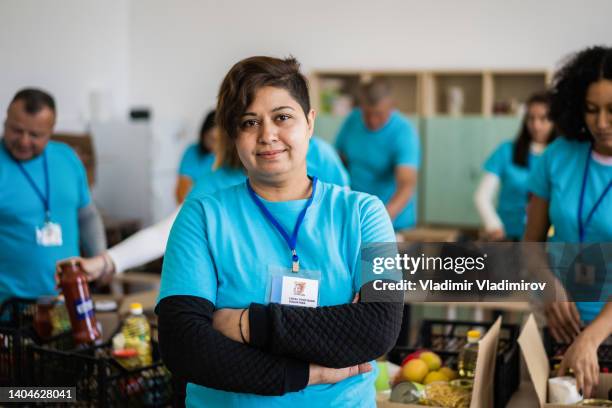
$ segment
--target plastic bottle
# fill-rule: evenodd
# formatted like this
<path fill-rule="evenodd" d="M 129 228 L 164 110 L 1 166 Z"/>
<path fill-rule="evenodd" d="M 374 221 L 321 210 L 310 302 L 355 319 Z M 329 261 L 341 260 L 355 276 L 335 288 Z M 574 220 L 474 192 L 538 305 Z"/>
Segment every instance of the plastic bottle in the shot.
<path fill-rule="evenodd" d="M 94 304 L 90 295 L 86 275 L 79 266 L 75 260 L 69 260 L 61 265 L 60 286 L 65 299 L 65 304 L 69 315 L 72 328 L 73 338 L 76 345 L 84 345 L 94 343 L 101 339 L 101 334 L 98 328 L 94 310 Z"/>
<path fill-rule="evenodd" d="M 467 342 L 459 354 L 458 365 L 459 377 L 464 378 L 473 379 L 474 377 L 478 352 L 478 344 L 482 333 L 478 330 L 470 330 L 467 334 Z"/>
<path fill-rule="evenodd" d="M 130 315 L 126 318 L 121 331 L 125 340 L 125 348 L 135 348 L 138 352 L 138 357 L 140 362 L 140 366 L 147 366 L 152 364 L 152 353 L 150 337 L 150 326 L 148 320 L 143 314 L 142 304 L 137 303 L 132 303 L 130 306 Z"/>

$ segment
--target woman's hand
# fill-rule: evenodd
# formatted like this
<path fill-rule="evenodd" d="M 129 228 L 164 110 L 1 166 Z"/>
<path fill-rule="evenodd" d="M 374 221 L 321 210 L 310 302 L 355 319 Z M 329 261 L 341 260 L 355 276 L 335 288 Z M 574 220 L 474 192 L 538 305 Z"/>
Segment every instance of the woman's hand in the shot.
<path fill-rule="evenodd" d="M 249 313 L 248 309 L 237 309 L 223 308 L 216 310 L 213 314 L 213 328 L 232 340 L 243 343 L 242 336 L 243 336 L 247 343 L 250 341 L 249 330 Z M 240 331 L 240 322 L 242 316 L 242 335 Z"/>
<path fill-rule="evenodd" d="M 575 302 L 552 302 L 545 306 L 545 313 L 547 320 L 548 326 L 554 339 L 558 342 L 564 342 L 569 345 L 581 332 L 581 320 Z"/>
<path fill-rule="evenodd" d="M 590 397 L 593 390 L 598 383 L 599 375 L 599 369 L 597 351 L 599 343 L 585 332 L 582 332 L 566 351 L 559 370 L 559 375 L 562 376 L 569 369 L 573 370 L 578 391 L 582 390 L 584 398 Z"/>
<path fill-rule="evenodd" d="M 356 375 L 367 373 L 373 370 L 370 362 L 361 364 L 345 368 L 335 369 L 321 366 L 314 364 L 310 364 L 309 380 L 308 385 L 321 384 L 334 384 Z"/>
<path fill-rule="evenodd" d="M 59 287 L 61 271 L 61 265 L 70 259 L 74 259 L 79 266 L 86 273 L 88 281 L 97 281 L 103 284 L 108 284 L 111 280 L 115 272 L 115 266 L 112 260 L 106 252 L 102 254 L 94 257 L 88 258 L 75 257 L 61 260 L 56 263 L 56 272 L 55 276 L 56 286 Z"/>
<path fill-rule="evenodd" d="M 485 232 L 484 238 L 488 241 L 501 241 L 505 239 L 506 237 L 505 231 L 502 227 L 497 229 Z"/>

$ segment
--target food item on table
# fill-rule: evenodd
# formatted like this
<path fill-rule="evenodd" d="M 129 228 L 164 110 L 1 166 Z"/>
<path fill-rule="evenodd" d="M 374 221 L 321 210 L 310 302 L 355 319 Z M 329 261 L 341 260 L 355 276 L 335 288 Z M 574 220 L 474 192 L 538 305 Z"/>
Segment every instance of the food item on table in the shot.
<path fill-rule="evenodd" d="M 152 364 L 152 352 L 150 336 L 150 326 L 146 318 L 143 313 L 142 305 L 138 303 L 132 303 L 130 306 L 130 314 L 125 321 L 121 331 L 124 337 L 126 348 L 133 348 L 137 350 L 141 366 L 147 366 Z"/>
<path fill-rule="evenodd" d="M 457 388 L 463 389 L 467 391 L 471 392 L 473 388 L 473 383 L 474 383 L 473 379 L 456 379 L 451 381 L 450 380 L 450 385 Z"/>
<path fill-rule="evenodd" d="M 427 364 L 423 360 L 415 359 L 411 360 L 404 365 L 401 370 L 403 379 L 409 381 L 421 383 L 429 371 Z"/>
<path fill-rule="evenodd" d="M 390 388 L 389 383 L 389 378 L 388 363 L 385 361 L 378 361 L 377 363 L 379 370 L 378 375 L 375 381 L 375 387 L 377 392 L 386 390 Z"/>
<path fill-rule="evenodd" d="M 439 369 L 442 365 L 442 361 L 438 355 L 430 351 L 425 351 L 427 352 L 424 352 L 419 355 L 419 359 L 423 360 L 427 365 L 430 371 L 435 371 Z"/>
<path fill-rule="evenodd" d="M 462 378 L 474 378 L 478 352 L 478 344 L 481 334 L 479 330 L 470 330 L 467 334 L 467 342 L 460 352 L 459 356 L 458 367 L 459 376 Z"/>
<path fill-rule="evenodd" d="M 423 398 L 421 402 L 423 403 L 430 404 L 437 407 L 448 408 L 468 408 L 471 400 L 471 395 L 468 391 L 452 386 L 448 383 L 440 382 L 436 382 L 426 386 L 425 389 Z"/>
<path fill-rule="evenodd" d="M 448 367 L 441 367 L 438 371 L 444 374 L 449 380 L 453 380 L 457 378 L 457 374 L 455 371 Z"/>
<path fill-rule="evenodd" d="M 557 404 L 574 404 L 582 400 L 583 398 L 578 391 L 576 385 L 576 381 L 575 377 L 565 376 L 563 377 L 556 377 L 548 379 L 548 399 L 550 403 Z"/>
<path fill-rule="evenodd" d="M 41 339 L 47 339 L 52 336 L 53 332 L 52 310 L 54 306 L 54 297 L 40 297 L 37 301 L 33 322 L 34 330 Z"/>
<path fill-rule="evenodd" d="M 429 350 L 418 350 L 408 355 L 402 360 L 401 365 L 402 366 L 404 366 L 408 361 L 419 358 L 421 354 L 428 351 Z"/>
<path fill-rule="evenodd" d="M 431 384 L 431 383 L 440 381 L 443 382 L 449 382 L 449 379 L 443 372 L 439 371 L 433 371 L 428 373 L 423 382 L 426 385 Z"/>
<path fill-rule="evenodd" d="M 62 333 L 71 330 L 71 326 L 70 319 L 68 312 L 66 308 L 65 300 L 62 294 L 56 298 L 54 306 L 50 312 L 50 318 L 52 323 L 53 329 L 52 337 Z"/>
<path fill-rule="evenodd" d="M 90 295 L 86 274 L 78 264 L 75 259 L 71 259 L 61 264 L 60 287 L 65 298 L 65 302 L 70 318 L 74 340 L 77 345 L 84 345 L 94 343 L 101 339 L 101 334 L 98 328 L 94 310 L 94 305 Z"/>
<path fill-rule="evenodd" d="M 138 356 L 138 351 L 135 349 L 129 348 L 131 349 L 125 349 L 113 350 L 112 354 L 116 361 L 126 369 L 131 370 L 139 367 L 140 364 Z"/>
<path fill-rule="evenodd" d="M 391 392 L 390 399 L 391 402 L 395 402 L 407 404 L 410 403 L 415 403 L 419 401 L 422 395 L 423 391 L 423 386 L 417 383 L 405 381 L 397 384 L 393 387 Z"/>

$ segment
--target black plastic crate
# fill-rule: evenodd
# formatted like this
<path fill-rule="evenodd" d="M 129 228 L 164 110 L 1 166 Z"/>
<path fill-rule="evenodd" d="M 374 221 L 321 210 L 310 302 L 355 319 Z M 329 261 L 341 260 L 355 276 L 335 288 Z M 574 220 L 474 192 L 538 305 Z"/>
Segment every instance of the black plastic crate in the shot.
<path fill-rule="evenodd" d="M 12 298 L 4 302 L 0 307 L 0 386 L 27 385 L 27 379 L 24 373 L 26 361 L 26 357 L 27 345 L 35 341 L 39 341 L 34 330 L 32 325 L 36 308 L 36 300 L 32 299 Z"/>
<path fill-rule="evenodd" d="M 160 359 L 157 341 L 152 340 L 154 364 L 145 367 L 129 370 L 119 364 L 111 355 L 112 347 L 111 342 L 85 349 L 70 351 L 60 351 L 52 343 L 44 346 L 30 346 L 28 355 L 30 360 L 28 366 L 31 367 L 30 377 L 37 386 L 76 387 L 76 398 L 80 405 L 94 406 L 165 407 L 174 404 L 173 378 Z"/>
<path fill-rule="evenodd" d="M 388 353 L 388 360 L 399 365 L 406 356 L 418 350 L 423 349 L 431 350 L 440 356 L 446 366 L 457 369 L 458 357 L 459 353 L 467 341 L 467 331 L 475 329 L 480 329 L 482 333 L 490 328 L 494 323 L 463 321 L 429 320 L 424 320 L 420 329 L 416 345 L 412 347 L 396 347 Z M 518 325 L 502 324 L 500 334 L 495 368 L 494 389 L 494 408 L 504 408 L 520 384 L 520 353 L 517 341 L 520 329 Z"/>
<path fill-rule="evenodd" d="M 544 345 L 552 368 L 553 367 L 561 362 L 563 356 L 570 345 L 566 343 L 558 343 L 552 336 L 548 329 L 544 329 Z M 601 345 L 599 347 L 597 351 L 600 371 L 607 372 L 612 372 L 612 335 Z"/>

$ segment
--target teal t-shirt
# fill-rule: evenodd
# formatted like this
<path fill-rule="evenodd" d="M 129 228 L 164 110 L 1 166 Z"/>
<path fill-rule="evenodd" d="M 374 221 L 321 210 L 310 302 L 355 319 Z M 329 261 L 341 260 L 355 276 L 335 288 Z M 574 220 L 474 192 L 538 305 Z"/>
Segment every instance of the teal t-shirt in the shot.
<path fill-rule="evenodd" d="M 336 146 L 339 152 L 345 156 L 347 160 L 352 189 L 375 195 L 385 203 L 389 201 L 396 189 L 395 170 L 396 166 L 407 166 L 418 169 L 420 162 L 420 145 L 418 136 L 415 130 L 408 120 L 398 112 L 394 111 L 387 122 L 381 129 L 374 131 L 369 130 L 364 123 L 360 109 L 355 109 L 348 116 L 342 126 L 336 140 Z M 416 226 L 417 202 L 416 191 L 403 211 L 398 215 L 393 224 L 396 229 L 404 229 Z"/>
<path fill-rule="evenodd" d="M 346 187 L 350 186 L 349 176 L 338 154 L 330 144 L 316 136 L 312 136 L 308 149 L 306 160 L 307 162 L 308 174 L 312 176 L 316 176 L 322 181 Z"/>
<path fill-rule="evenodd" d="M 526 167 L 520 166 L 513 162 L 514 142 L 508 141 L 501 144 L 491 155 L 484 164 L 484 170 L 499 177 L 501 186 L 498 201 L 498 206 L 497 211 L 502 221 L 507 237 L 514 239 L 521 239 L 523 235 L 526 222 L 526 209 L 528 201 L 528 192 L 529 168 L 533 167 L 540 156 L 529 153 Z"/>
<path fill-rule="evenodd" d="M 207 195 L 189 197 L 184 204 L 171 231 L 164 260 L 159 299 L 175 295 L 198 296 L 209 300 L 218 308 L 246 308 L 253 302 L 268 304 L 266 294 L 271 273 L 278 268 L 291 268 L 291 255 L 286 242 L 274 227 L 261 213 L 247 191 L 246 181 L 232 187 Z M 301 271 L 318 271 L 320 275 L 319 306 L 349 304 L 361 286 L 361 264 L 360 249 L 362 244 L 370 242 L 395 242 L 394 232 L 388 215 L 381 201 L 371 195 L 355 192 L 330 184 L 318 182 L 315 194 L 299 231 L 296 249 L 299 255 Z M 354 407 L 375 407 L 375 371 L 353 377 L 332 385 L 312 385 L 300 391 L 275 397 L 222 391 L 193 384 L 187 384 L 187 406 L 228 407 L 327 407 L 331 406 Z M 291 231 L 306 201 L 271 202 L 263 199 L 264 204 L 285 229 Z"/>
<path fill-rule="evenodd" d="M 200 152 L 199 145 L 196 143 L 189 146 L 185 151 L 181 160 L 179 168 L 179 176 L 186 176 L 190 178 L 195 182 L 198 178 L 210 172 L 214 163 L 215 157 L 213 153 L 201 154 Z"/>
<path fill-rule="evenodd" d="M 583 206 L 583 221 L 612 179 L 612 167 L 599 163 L 589 156 L 590 143 L 586 142 L 571 141 L 561 137 L 554 141 L 546 150 L 531 173 L 529 191 L 549 202 L 549 217 L 554 230 L 551 242 L 579 243 L 578 210 L 581 190 L 586 162 L 590 161 Z M 608 192 L 585 228 L 585 243 L 612 243 L 612 192 Z M 588 322 L 595 318 L 603 306 L 604 302 L 576 302 L 583 321 Z M 606 300 L 611 293 L 612 286 L 609 275 L 601 292 L 601 299 Z M 612 265 L 608 263 L 607 268 L 611 270 Z"/>
<path fill-rule="evenodd" d="M 12 296 L 30 298 L 56 294 L 54 278 L 56 262 L 62 259 L 79 255 L 79 240 L 78 211 L 90 203 L 90 196 L 85 169 L 74 151 L 68 146 L 62 143 L 50 141 L 43 152 L 47 157 L 49 173 L 50 213 L 51 221 L 61 226 L 63 244 L 59 246 L 42 246 L 37 243 L 36 229 L 43 227 L 45 220 L 45 206 L 5 147 L 4 140 L 0 140 L 0 302 Z M 25 171 L 29 174 L 40 191 L 45 195 L 45 176 L 43 154 L 31 160 L 22 162 Z"/>

